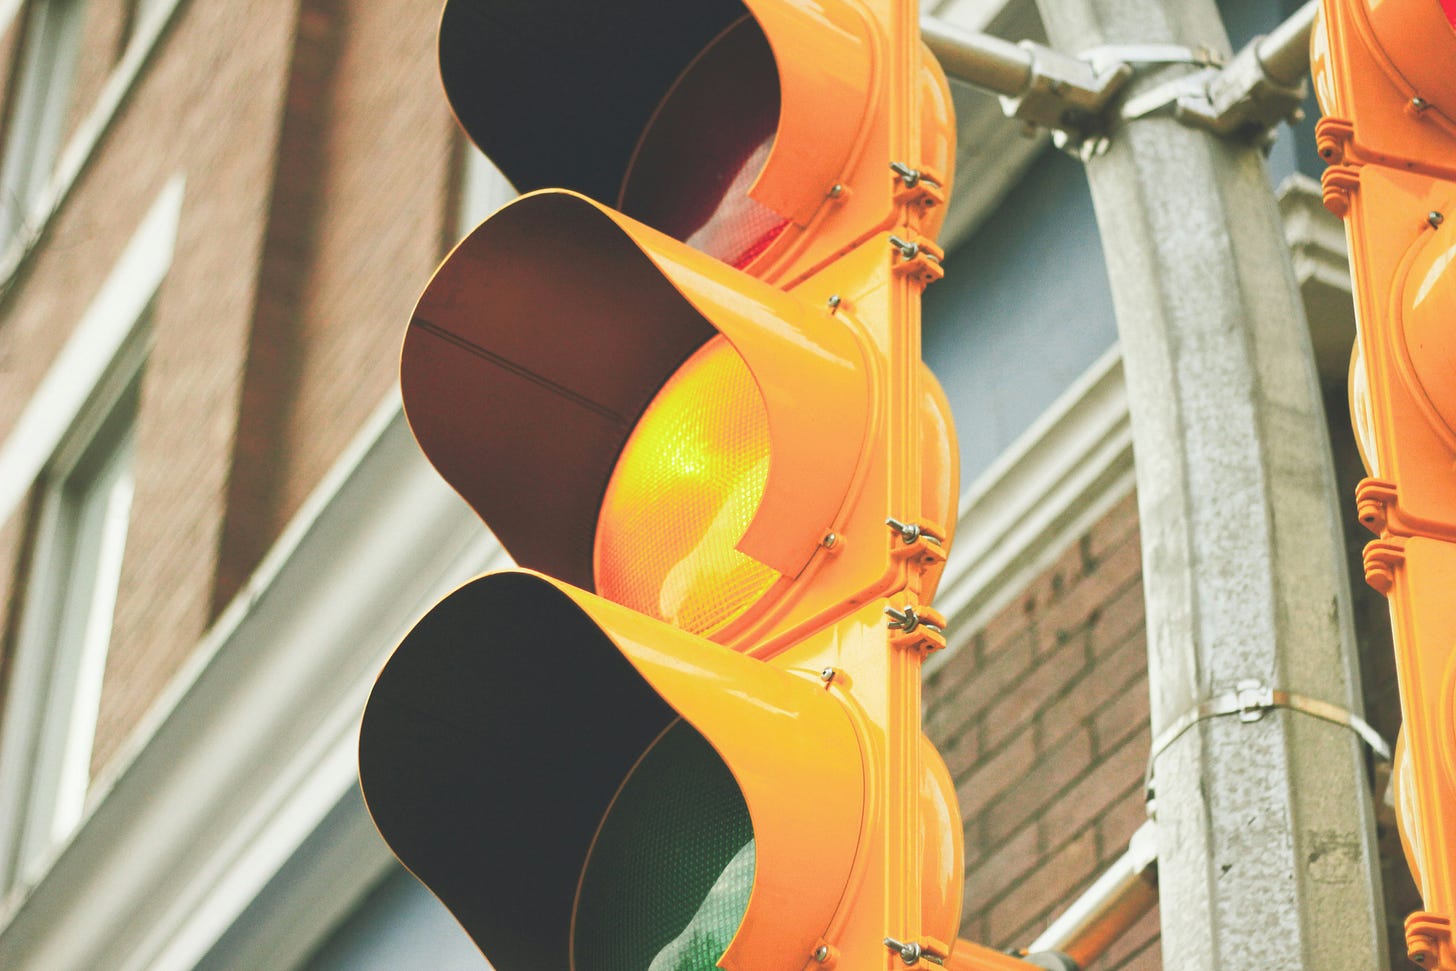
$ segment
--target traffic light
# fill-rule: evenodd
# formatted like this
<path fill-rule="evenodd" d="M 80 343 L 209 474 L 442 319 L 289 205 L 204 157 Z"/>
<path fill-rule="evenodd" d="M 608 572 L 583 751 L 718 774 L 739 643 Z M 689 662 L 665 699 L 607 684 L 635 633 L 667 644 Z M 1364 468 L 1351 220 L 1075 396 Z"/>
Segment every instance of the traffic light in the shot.
<path fill-rule="evenodd" d="M 1326 116 L 1317 127 L 1318 150 L 1329 164 L 1323 179 L 1326 205 L 1346 220 L 1357 307 L 1358 332 L 1350 379 L 1352 415 L 1367 474 L 1357 493 L 1358 516 L 1378 537 L 1364 550 L 1366 580 L 1390 599 L 1404 722 L 1394 778 L 1401 835 L 1426 908 L 1405 922 L 1409 956 L 1424 967 L 1456 971 L 1451 925 L 1456 915 L 1456 652 L 1452 651 L 1456 619 L 1456 473 L 1456 247 L 1456 4 L 1449 0 L 1324 0 L 1312 41 L 1315 87 Z"/>
<path fill-rule="evenodd" d="M 525 569 L 478 577 L 443 599 L 410 631 L 380 675 L 361 724 L 360 775 L 369 810 L 395 853 L 450 909 L 498 970 L 655 971 L 906 968 L 1015 969 L 1026 964 L 957 938 L 963 877 L 961 822 L 947 769 L 920 729 L 920 665 L 944 640 L 944 620 L 930 607 L 957 511 L 956 450 L 947 401 L 920 360 L 919 297 L 942 274 L 935 244 L 954 158 L 947 83 L 921 41 L 914 2 L 853 0 L 579 4 L 553 0 L 448 0 L 439 46 L 446 91 L 461 125 L 525 195 L 497 212 L 458 245 L 430 281 L 409 324 L 400 369 L 406 413 L 423 451 Z"/>

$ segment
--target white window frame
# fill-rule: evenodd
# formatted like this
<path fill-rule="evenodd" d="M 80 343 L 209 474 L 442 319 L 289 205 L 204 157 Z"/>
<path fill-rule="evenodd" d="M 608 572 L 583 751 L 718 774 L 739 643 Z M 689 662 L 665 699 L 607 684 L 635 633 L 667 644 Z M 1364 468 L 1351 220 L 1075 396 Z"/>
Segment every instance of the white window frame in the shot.
<path fill-rule="evenodd" d="M 18 63 L 0 167 L 0 232 L 8 239 L 35 235 L 37 227 L 30 225 L 36 205 L 50 181 L 58 160 L 80 51 L 87 0 L 32 0 L 27 12 Z"/>
<path fill-rule="evenodd" d="M 121 58 L 112 70 L 97 99 L 77 125 L 56 159 L 49 178 L 29 207 L 20 217 L 31 232 L 21 237 L 0 235 L 0 282 L 10 280 L 19 270 L 29 252 L 68 197 L 101 141 L 118 117 L 122 106 L 136 85 L 178 12 L 184 0 L 156 0 L 136 22 Z M 0 0 L 0 29 L 9 29 L 23 6 L 22 0 Z"/>
<path fill-rule="evenodd" d="M 145 358 L 146 326 L 138 327 L 41 478 L 39 507 L 16 651 L 31 663 L 24 694 L 10 698 L 28 725 L 17 733 L 33 736 L 27 778 L 5 780 L 17 784 L 14 799 L 25 796 L 5 871 L 23 880 L 79 824 L 90 779 L 90 766 L 102 684 L 129 521 L 137 386 Z M 78 479 L 85 491 L 76 494 Z M 38 703 L 39 711 L 23 710 Z"/>
<path fill-rule="evenodd" d="M 68 583 L 56 553 L 62 544 L 63 504 L 55 494 L 41 498 L 29 588 L 22 611 L 0 728 L 0 890 L 34 882 L 43 874 L 85 812 L 74 793 L 79 771 L 89 780 L 90 747 L 71 740 L 93 729 L 107 638 L 97 635 L 73 639 L 71 656 L 59 656 L 51 649 L 55 640 L 55 611 L 46 607 Z M 184 183 L 178 176 L 161 193 L 0 449 L 0 522 L 19 514 L 24 499 L 38 483 L 53 494 L 87 457 L 133 386 L 146 354 L 148 310 L 172 261 Z M 63 811 L 66 833 L 60 835 L 49 822 L 59 806 Z"/>

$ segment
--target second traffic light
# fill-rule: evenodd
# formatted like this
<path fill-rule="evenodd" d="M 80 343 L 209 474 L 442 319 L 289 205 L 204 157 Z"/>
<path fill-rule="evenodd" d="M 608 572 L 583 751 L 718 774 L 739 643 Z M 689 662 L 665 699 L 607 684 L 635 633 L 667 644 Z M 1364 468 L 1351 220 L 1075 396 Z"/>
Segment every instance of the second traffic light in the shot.
<path fill-rule="evenodd" d="M 1406 920 L 1407 954 L 1423 967 L 1456 971 L 1456 745 L 1456 668 L 1450 642 L 1456 622 L 1456 483 L 1456 328 L 1456 93 L 1456 6 L 1448 0 L 1325 0 L 1313 39 L 1314 84 L 1326 115 L 1316 129 L 1321 155 L 1330 163 L 1324 175 L 1325 204 L 1346 221 L 1359 326 L 1350 375 L 1351 411 L 1367 477 L 1357 490 L 1358 516 L 1378 537 L 1366 546 L 1365 578 L 1390 601 L 1403 720 L 1393 779 L 1401 836 L 1426 908 Z"/>

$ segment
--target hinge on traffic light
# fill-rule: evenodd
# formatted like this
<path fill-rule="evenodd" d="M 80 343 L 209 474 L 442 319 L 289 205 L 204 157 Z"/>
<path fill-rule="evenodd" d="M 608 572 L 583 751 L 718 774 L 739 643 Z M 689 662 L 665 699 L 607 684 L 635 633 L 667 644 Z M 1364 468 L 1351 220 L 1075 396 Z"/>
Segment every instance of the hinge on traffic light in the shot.
<path fill-rule="evenodd" d="M 922 212 L 944 205 L 946 201 L 944 181 L 937 173 L 929 169 L 915 169 L 903 163 L 891 162 L 889 167 L 895 173 L 893 198 L 896 204 L 918 209 Z"/>
<path fill-rule="evenodd" d="M 1409 959 L 1418 966 L 1434 968 L 1448 966 L 1449 960 L 1456 960 L 1456 949 L 1453 945 L 1453 938 L 1450 919 L 1424 911 L 1416 911 L 1409 915 L 1405 923 L 1405 933 Z"/>
<path fill-rule="evenodd" d="M 1350 150 L 1354 137 L 1353 125 L 1348 119 L 1326 116 L 1317 123 L 1315 128 L 1317 152 L 1328 165 L 1321 177 L 1323 205 L 1333 214 L 1343 219 L 1350 209 L 1350 195 L 1359 187 L 1359 159 L 1353 157 Z"/>
<path fill-rule="evenodd" d="M 893 268 L 894 274 L 907 276 L 922 285 L 927 285 L 944 277 L 943 259 L 944 253 L 938 246 L 927 240 L 906 240 L 898 236 L 892 235 L 888 238 L 890 243 L 898 252 L 900 257 Z"/>
<path fill-rule="evenodd" d="M 943 615 L 929 607 L 908 605 L 903 608 L 885 607 L 885 614 L 891 619 L 887 627 L 896 632 L 889 637 L 891 646 L 903 649 L 920 651 L 927 654 L 946 647 L 945 630 L 947 623 Z"/>
<path fill-rule="evenodd" d="M 1330 165 L 1338 164 L 1344 161 L 1346 146 L 1353 140 L 1354 134 L 1353 124 L 1347 119 L 1330 116 L 1325 116 L 1316 123 L 1315 130 L 1317 151 L 1323 160 Z"/>
<path fill-rule="evenodd" d="M 935 523 L 906 524 L 892 517 L 886 520 L 886 525 L 890 526 L 902 541 L 892 549 L 892 555 L 895 559 L 912 560 L 918 565 L 926 569 L 945 563 L 946 551 L 944 545 L 944 530 Z"/>
<path fill-rule="evenodd" d="M 1420 536 L 1437 538 L 1449 542 L 1456 542 L 1456 526 L 1408 514 L 1401 509 L 1396 483 L 1367 476 L 1356 489 L 1357 516 L 1360 522 L 1379 537 L 1366 545 L 1362 556 L 1366 582 L 1377 591 L 1388 595 L 1394 583 L 1395 570 L 1405 560 L 1405 545 L 1408 538 Z"/>

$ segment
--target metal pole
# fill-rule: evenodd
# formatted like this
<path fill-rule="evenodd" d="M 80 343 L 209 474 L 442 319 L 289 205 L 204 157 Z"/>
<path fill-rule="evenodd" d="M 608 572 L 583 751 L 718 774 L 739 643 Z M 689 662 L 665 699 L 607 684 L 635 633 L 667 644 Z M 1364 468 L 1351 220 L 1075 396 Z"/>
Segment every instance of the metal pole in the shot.
<path fill-rule="evenodd" d="M 1298 84 L 1309 71 L 1310 58 L 1310 39 L 1319 6 L 1319 0 L 1311 0 L 1258 42 L 1259 59 L 1268 75 L 1278 83 L 1292 86 Z"/>
<path fill-rule="evenodd" d="M 1149 820 L 1133 835 L 1125 852 L 1027 948 L 1028 953 L 1053 952 L 1067 956 L 1079 967 L 1084 968 L 1107 951 L 1131 927 L 1158 903 L 1156 824 Z"/>
<path fill-rule="evenodd" d="M 935 17 L 925 16 L 920 19 L 922 38 L 950 77 L 1005 95 L 1017 95 L 1030 84 L 1033 56 L 1018 45 L 987 34 L 964 30 Z"/>
<path fill-rule="evenodd" d="M 1153 730 L 1155 738 L 1211 698 L 1251 681 L 1360 712 L 1349 597 L 1328 442 L 1304 313 L 1259 150 L 1188 126 L 1156 112 L 1113 129 L 1107 150 L 1086 163 L 1117 311 L 1133 430 L 1142 537 Z M 1241 971 L 1258 968 L 1366 971 L 1388 967 L 1370 795 L 1361 740 L 1350 729 L 1286 708 L 1238 717 L 1199 717 L 1154 756 L 1164 966 L 1182 971 Z M 1213 45 L 1228 50 L 1214 0 L 1037 0 L 1053 45 L 1071 53 L 1101 44 Z M 1144 71 L 1119 94 L 1129 98 L 1193 68 L 1171 65 Z"/>

